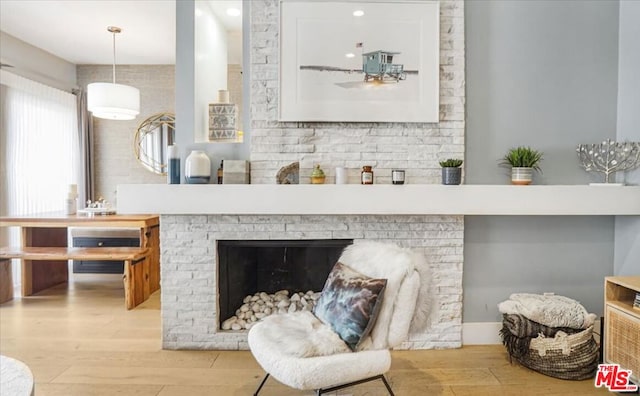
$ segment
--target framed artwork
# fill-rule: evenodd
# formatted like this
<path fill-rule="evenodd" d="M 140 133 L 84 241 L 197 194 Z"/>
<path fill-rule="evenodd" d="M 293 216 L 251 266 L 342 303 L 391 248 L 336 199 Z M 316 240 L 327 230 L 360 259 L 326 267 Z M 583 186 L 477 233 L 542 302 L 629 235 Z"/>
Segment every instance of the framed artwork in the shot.
<path fill-rule="evenodd" d="M 336 2 L 285 1 L 281 2 L 280 61 L 280 121 L 391 122 L 439 122 L 439 5 L 437 1 Z"/>

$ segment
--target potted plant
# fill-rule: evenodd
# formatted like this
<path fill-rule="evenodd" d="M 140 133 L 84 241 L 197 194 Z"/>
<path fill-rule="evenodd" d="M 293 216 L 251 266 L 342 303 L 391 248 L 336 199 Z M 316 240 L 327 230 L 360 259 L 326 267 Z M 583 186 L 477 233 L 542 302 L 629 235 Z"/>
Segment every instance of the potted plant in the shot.
<path fill-rule="evenodd" d="M 517 185 L 527 185 L 531 183 L 534 170 L 541 172 L 540 163 L 544 154 L 529 147 L 520 146 L 515 148 L 510 149 L 504 157 L 502 158 L 501 165 L 507 167 L 511 167 L 512 171 L 512 184 Z"/>
<path fill-rule="evenodd" d="M 461 182 L 461 170 L 460 166 L 463 164 L 463 160 L 459 159 L 449 159 L 438 162 L 442 168 L 442 184 L 447 185 L 459 185 Z"/>

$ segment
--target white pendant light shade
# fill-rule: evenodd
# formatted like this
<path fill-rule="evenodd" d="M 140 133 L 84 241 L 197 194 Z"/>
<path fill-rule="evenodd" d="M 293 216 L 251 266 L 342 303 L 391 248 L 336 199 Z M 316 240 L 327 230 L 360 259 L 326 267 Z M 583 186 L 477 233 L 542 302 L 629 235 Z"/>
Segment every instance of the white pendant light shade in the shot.
<path fill-rule="evenodd" d="M 115 39 L 116 34 L 121 33 L 122 29 L 115 26 L 108 26 L 107 30 L 113 34 L 113 66 L 112 71 L 113 79 L 113 83 L 92 83 L 87 85 L 87 108 L 92 114 L 95 117 L 113 120 L 132 120 L 140 113 L 140 93 L 137 88 L 121 84 L 116 84 Z"/>
<path fill-rule="evenodd" d="M 139 89 L 126 85 L 111 83 L 92 83 L 87 85 L 87 106 L 89 111 L 91 111 L 94 117 L 115 120 L 132 120 L 140 113 L 140 94 Z"/>

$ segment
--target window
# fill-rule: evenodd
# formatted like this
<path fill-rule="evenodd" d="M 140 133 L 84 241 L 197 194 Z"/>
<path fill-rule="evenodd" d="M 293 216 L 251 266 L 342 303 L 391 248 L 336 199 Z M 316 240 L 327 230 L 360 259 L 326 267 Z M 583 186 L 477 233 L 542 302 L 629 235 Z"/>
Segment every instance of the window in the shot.
<path fill-rule="evenodd" d="M 16 215 L 64 210 L 64 202 L 69 184 L 78 182 L 76 176 L 79 162 L 78 157 L 77 108 L 75 95 L 2 71 L 0 90 L 0 215 Z M 19 245 L 19 234 L 10 229 L 8 235 L 0 235 L 2 245 Z"/>

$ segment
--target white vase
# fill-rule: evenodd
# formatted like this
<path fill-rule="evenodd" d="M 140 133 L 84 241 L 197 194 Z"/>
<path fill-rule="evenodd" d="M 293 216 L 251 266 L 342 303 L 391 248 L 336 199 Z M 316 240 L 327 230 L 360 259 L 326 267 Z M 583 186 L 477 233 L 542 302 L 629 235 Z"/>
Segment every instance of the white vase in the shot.
<path fill-rule="evenodd" d="M 185 167 L 185 176 L 187 184 L 209 184 L 211 173 L 211 163 L 209 158 L 205 152 L 201 150 L 195 150 L 190 153 L 186 160 Z"/>
<path fill-rule="evenodd" d="M 527 185 L 532 183 L 533 168 L 527 167 L 512 167 L 512 184 L 517 185 Z"/>

